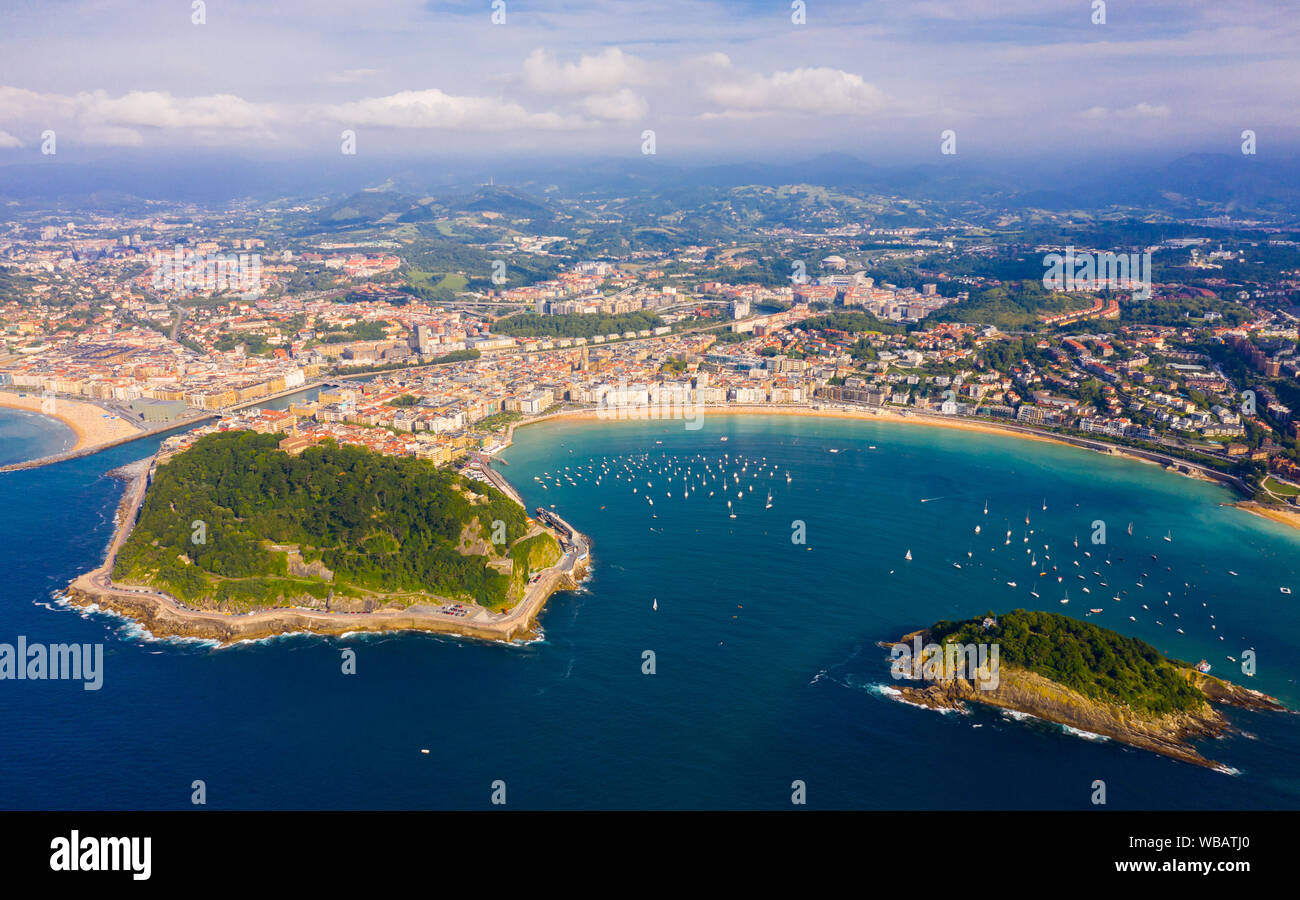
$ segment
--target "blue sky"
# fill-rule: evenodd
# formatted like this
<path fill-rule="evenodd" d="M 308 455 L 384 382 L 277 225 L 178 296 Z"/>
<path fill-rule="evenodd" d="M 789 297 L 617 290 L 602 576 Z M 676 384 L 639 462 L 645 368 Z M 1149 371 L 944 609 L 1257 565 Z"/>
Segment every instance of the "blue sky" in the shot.
<path fill-rule="evenodd" d="M 883 162 L 939 159 L 941 131 L 956 131 L 958 154 L 981 159 L 1063 158 L 1086 153 L 1176 156 L 1195 151 L 1236 152 L 1244 129 L 1256 131 L 1260 156 L 1293 152 L 1300 140 L 1294 101 L 1300 90 L 1300 2 L 1107 1 L 1104 24 L 1094 24 L 1093 0 L 889 0 L 861 3 L 806 0 L 806 24 L 793 24 L 791 3 L 603 0 L 505 1 L 505 24 L 492 24 L 492 1 L 322 0 L 206 0 L 205 24 L 193 24 L 192 0 L 8 0 L 0 10 L 0 162 L 20 161 L 39 152 L 42 130 L 54 130 L 64 150 L 212 150 L 281 156 L 338 154 L 343 129 L 356 131 L 358 153 L 639 155 L 643 130 L 653 129 L 659 157 L 734 159 L 840 151 Z"/>

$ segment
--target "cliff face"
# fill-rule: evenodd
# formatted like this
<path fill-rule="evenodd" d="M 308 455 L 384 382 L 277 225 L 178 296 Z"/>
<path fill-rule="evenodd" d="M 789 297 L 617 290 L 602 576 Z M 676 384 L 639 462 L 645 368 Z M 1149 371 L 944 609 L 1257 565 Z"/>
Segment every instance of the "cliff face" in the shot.
<path fill-rule="evenodd" d="M 1184 742 L 1191 738 L 1217 736 L 1228 728 L 1227 720 L 1207 702 L 1197 710 L 1157 716 L 1138 712 L 1127 707 L 1094 700 L 1029 670 L 1017 668 L 1003 663 L 997 688 L 985 691 L 964 678 L 930 682 L 922 686 L 904 683 L 896 686 L 907 700 L 934 708 L 963 708 L 965 703 L 974 702 L 1021 712 L 1200 765 L 1217 766 Z"/>
<path fill-rule="evenodd" d="M 512 547 L 508 558 L 515 564 L 510 572 L 511 583 L 507 593 L 506 602 L 511 605 L 519 601 L 527 591 L 528 579 L 532 574 L 549 568 L 559 562 L 563 554 L 557 541 L 546 531 L 522 540 Z M 576 588 L 576 580 L 575 583 L 562 585 L 568 589 Z"/>
<path fill-rule="evenodd" d="M 1194 710 L 1160 715 L 1140 711 L 1118 703 L 1095 700 L 1039 674 L 1004 662 L 999 667 L 998 687 L 988 691 L 963 678 L 917 681 L 899 681 L 893 685 L 906 701 L 936 709 L 963 709 L 967 703 L 979 703 L 1024 713 L 1198 765 L 1222 769 L 1221 764 L 1206 758 L 1186 742 L 1192 739 L 1219 736 L 1230 729 L 1230 723 L 1209 701 L 1254 709 L 1280 711 L 1285 709 L 1276 700 L 1263 694 L 1187 669 L 1188 680 L 1205 694 L 1208 700 Z"/>

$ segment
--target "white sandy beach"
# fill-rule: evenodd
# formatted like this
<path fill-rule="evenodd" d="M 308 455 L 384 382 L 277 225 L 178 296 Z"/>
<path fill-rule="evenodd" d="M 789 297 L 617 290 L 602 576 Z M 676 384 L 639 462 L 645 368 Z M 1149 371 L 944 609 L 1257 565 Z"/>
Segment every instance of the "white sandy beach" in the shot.
<path fill-rule="evenodd" d="M 24 410 L 53 418 L 68 426 L 76 436 L 76 442 L 67 452 L 87 450 L 142 433 L 140 427 L 117 416 L 108 417 L 105 410 L 92 403 L 67 399 L 61 397 L 47 398 L 31 393 L 21 396 L 18 392 L 0 391 L 0 407 Z"/>

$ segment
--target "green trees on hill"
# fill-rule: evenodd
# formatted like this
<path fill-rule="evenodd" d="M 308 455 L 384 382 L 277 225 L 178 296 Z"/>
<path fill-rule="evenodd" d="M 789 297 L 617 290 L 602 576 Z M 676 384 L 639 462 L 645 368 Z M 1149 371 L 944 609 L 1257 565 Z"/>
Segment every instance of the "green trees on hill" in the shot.
<path fill-rule="evenodd" d="M 972 294 L 968 299 L 944 307 L 928 317 L 930 322 L 961 322 L 990 324 L 1004 330 L 1016 330 L 1036 327 L 1041 316 L 1088 308 L 1091 300 L 1080 296 L 1046 290 L 1040 281 L 1026 280 L 1019 282 L 1010 282 Z"/>
<path fill-rule="evenodd" d="M 935 643 L 998 643 L 1000 662 L 1031 670 L 1094 699 L 1125 704 L 1135 709 L 1160 714 L 1197 708 L 1205 699 L 1203 693 L 1188 682 L 1181 671 L 1147 643 L 1089 623 L 1055 613 L 1017 609 L 997 618 L 997 625 L 984 630 L 983 617 L 960 622 L 939 621 L 930 630 Z"/>
<path fill-rule="evenodd" d="M 899 334 L 906 330 L 904 326 L 883 321 L 868 313 L 860 311 L 837 311 L 809 317 L 791 326 L 809 330 L 818 330 L 829 329 L 843 331 L 853 334 L 866 333 Z"/>
<path fill-rule="evenodd" d="M 620 333 L 654 328 L 663 325 L 662 320 L 654 313 L 636 312 L 616 315 L 598 314 L 574 314 L 551 316 L 540 316 L 532 312 L 525 312 L 500 320 L 493 325 L 493 331 L 513 336 L 580 337 L 589 338 L 598 334 Z"/>
<path fill-rule="evenodd" d="M 114 577 L 127 582 L 150 583 L 189 601 L 235 595 L 250 596 L 264 604 L 299 594 L 323 595 L 331 588 L 342 593 L 420 591 L 497 605 L 503 602 L 511 579 L 486 564 L 500 557 L 527 532 L 525 511 L 498 491 L 418 459 L 386 456 L 328 441 L 294 457 L 277 449 L 279 437 L 243 431 L 208 435 L 158 469 L 135 528 L 118 555 Z M 334 574 L 332 583 L 318 576 L 291 575 L 287 553 L 269 545 L 298 544 L 305 563 L 319 561 Z M 494 522 L 504 522 L 506 544 L 491 545 Z M 469 538 L 477 540 L 475 554 L 458 550 L 466 524 Z"/>

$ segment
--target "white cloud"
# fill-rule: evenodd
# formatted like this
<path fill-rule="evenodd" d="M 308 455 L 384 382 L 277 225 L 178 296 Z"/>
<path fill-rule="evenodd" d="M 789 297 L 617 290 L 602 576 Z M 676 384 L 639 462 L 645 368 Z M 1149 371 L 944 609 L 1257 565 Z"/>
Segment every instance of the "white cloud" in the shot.
<path fill-rule="evenodd" d="M 177 97 L 167 92 L 134 91 L 115 97 L 103 90 L 85 91 L 74 94 L 40 93 L 10 86 L 0 86 L 0 120 L 19 123 L 35 132 L 51 129 L 82 143 L 115 146 L 140 146 L 146 142 L 142 130 L 154 130 L 192 135 L 200 131 L 206 141 L 219 140 L 221 134 L 240 134 L 244 140 L 251 130 L 262 130 L 280 114 L 270 106 L 253 103 L 231 94 L 188 97 Z"/>
<path fill-rule="evenodd" d="M 494 98 L 471 96 L 452 96 L 436 88 L 416 91 L 405 91 L 390 95 L 340 104 L 328 108 L 328 115 L 343 123 L 398 128 L 433 128 L 483 130 L 500 130 L 524 127 L 544 129 L 557 129 L 576 125 L 553 113 L 531 113 L 517 103 Z"/>
<path fill-rule="evenodd" d="M 36 92 L 8 86 L 0 86 L 0 118 L 27 121 L 44 127 L 70 123 L 88 128 L 99 126 L 133 128 L 142 127 L 166 129 L 249 129 L 263 126 L 276 115 L 270 107 L 252 103 L 230 94 L 223 94 L 185 98 L 158 91 L 133 91 L 116 98 L 102 90 L 66 95 Z"/>
<path fill-rule="evenodd" d="M 1170 113 L 1169 106 L 1161 104 L 1157 105 L 1145 103 L 1140 103 L 1134 106 L 1118 110 L 1117 115 L 1122 118 L 1167 118 Z"/>
<path fill-rule="evenodd" d="M 133 91 L 115 99 L 101 90 L 77 94 L 73 99 L 79 117 L 91 123 L 132 127 L 148 127 L 170 129 L 246 129 L 264 126 L 274 115 L 269 107 L 252 103 L 234 95 L 224 94 L 186 98 L 179 98 L 165 92 L 149 91 Z"/>
<path fill-rule="evenodd" d="M 1170 111 L 1169 107 L 1163 104 L 1157 105 L 1143 102 L 1130 107 L 1113 110 L 1103 106 L 1095 106 L 1088 109 L 1082 114 L 1086 118 L 1096 120 L 1114 117 L 1123 119 L 1168 118 Z"/>
<path fill-rule="evenodd" d="M 0 86 L 0 119 L 30 121 L 39 119 L 41 115 L 58 114 L 66 114 L 69 101 L 65 98 L 60 98 L 53 95 L 44 95 L 25 89 L 8 86 Z"/>
<path fill-rule="evenodd" d="M 628 85 L 644 83 L 648 77 L 648 65 L 639 58 L 626 54 L 617 48 L 608 48 L 598 55 L 583 55 L 576 62 L 560 63 L 548 52 L 539 48 L 529 55 L 523 62 L 523 75 L 526 86 L 532 90 L 541 93 L 596 94 L 610 93 Z"/>
<path fill-rule="evenodd" d="M 650 110 L 646 100 L 628 89 L 624 89 L 615 93 L 591 95 L 581 101 L 582 108 L 589 115 L 598 119 L 625 121 L 633 121 L 645 118 Z"/>
<path fill-rule="evenodd" d="M 802 112 L 827 115 L 857 114 L 875 111 L 883 107 L 884 97 L 880 90 L 862 79 L 859 75 L 828 67 L 817 67 L 775 72 L 770 75 L 753 74 L 743 78 L 715 85 L 707 92 L 713 101 L 731 110 L 778 112 Z"/>
<path fill-rule="evenodd" d="M 0 149 L 9 149 L 24 146 L 24 143 L 16 137 L 0 129 Z"/>

